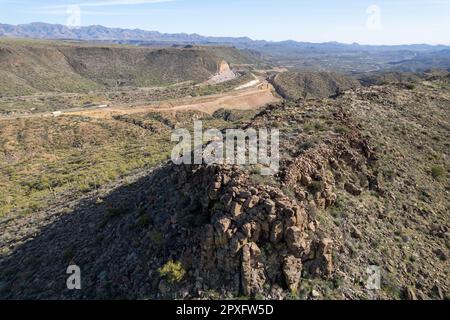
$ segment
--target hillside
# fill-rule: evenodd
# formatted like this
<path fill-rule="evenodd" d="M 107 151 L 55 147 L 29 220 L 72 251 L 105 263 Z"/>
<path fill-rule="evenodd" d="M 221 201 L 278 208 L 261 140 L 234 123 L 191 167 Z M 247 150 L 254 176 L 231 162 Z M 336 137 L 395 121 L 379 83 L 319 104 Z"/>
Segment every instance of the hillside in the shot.
<path fill-rule="evenodd" d="M 302 98 L 329 98 L 349 89 L 354 89 L 359 87 L 359 82 L 351 77 L 342 75 L 337 73 L 317 72 L 308 72 L 287 72 L 278 74 L 273 78 L 272 83 L 278 92 L 283 98 L 296 100 Z"/>
<path fill-rule="evenodd" d="M 184 48 L 189 48 L 189 47 L 206 50 L 211 53 L 227 62 L 232 66 L 247 65 L 256 65 L 262 62 L 254 57 L 253 57 L 244 50 L 239 50 L 233 47 L 229 46 L 217 46 L 213 45 L 203 46 L 191 46 L 187 45 L 189 46 L 184 46 Z M 173 47 L 179 47 L 181 46 L 173 45 Z"/>
<path fill-rule="evenodd" d="M 237 115 L 238 122 L 226 123 L 233 119 L 220 112 L 207 118 L 220 128 L 232 127 L 277 128 L 281 130 L 281 172 L 273 177 L 261 177 L 257 166 L 202 165 L 198 166 L 166 164 L 144 172 L 132 180 L 89 191 L 80 199 L 61 199 L 44 210 L 37 209 L 35 214 L 1 220 L 0 249 L 0 298 L 75 299 L 160 299 L 167 298 L 190 299 L 244 298 L 295 299 L 448 299 L 450 291 L 448 264 L 450 243 L 448 214 L 449 204 L 449 124 L 448 112 L 450 97 L 448 78 L 436 77 L 407 87 L 395 83 L 349 90 L 335 99 L 326 98 L 284 102 L 270 106 L 256 114 Z M 161 128 L 162 137 L 179 123 L 190 128 L 192 120 L 203 116 L 190 114 L 180 118 L 150 114 L 132 118 L 119 118 L 114 120 L 136 126 L 135 130 Z M 65 270 L 70 262 L 82 266 L 84 291 L 68 291 L 65 287 Z M 19 147 L 31 136 L 12 134 L 16 142 L 7 143 L 10 164 L 20 167 L 20 157 L 29 156 L 31 144 L 23 152 Z M 366 290 L 367 268 L 374 265 L 381 268 L 381 290 Z M 82 140 L 78 146 L 87 152 L 99 142 Z M 59 118 L 61 128 L 67 119 Z M 86 125 L 82 118 L 77 126 Z M 94 123 L 94 128 L 106 125 Z M 16 125 L 7 130 L 18 130 Z"/>
<path fill-rule="evenodd" d="M 147 48 L 138 48 L 129 46 L 76 44 L 57 42 L 22 40 L 0 40 L 0 95 L 25 95 L 40 92 L 85 92 L 103 90 L 121 87 L 133 87 L 164 86 L 189 81 L 196 83 L 203 82 L 217 73 L 221 64 L 229 57 L 234 62 L 249 62 L 248 58 L 235 49 L 214 47 L 172 48 L 151 49 Z"/>
<path fill-rule="evenodd" d="M 172 145 L 170 141 L 171 130 L 176 127 L 191 125 L 193 118 L 200 119 L 212 127 L 223 127 L 233 123 L 214 117 L 202 112 L 188 111 L 179 113 L 165 112 L 147 112 L 131 115 L 114 116 L 113 120 L 105 117 L 101 119 L 77 116 L 66 116 L 56 117 L 0 120 L 0 187 L 3 191 L 0 195 L 0 218 L 22 214 L 34 214 L 59 199 L 96 189 L 121 177 L 142 169 L 151 168 L 168 159 Z M 254 111 L 248 111 L 246 118 L 250 117 Z M 237 117 L 236 123 L 240 124 L 241 118 Z"/>

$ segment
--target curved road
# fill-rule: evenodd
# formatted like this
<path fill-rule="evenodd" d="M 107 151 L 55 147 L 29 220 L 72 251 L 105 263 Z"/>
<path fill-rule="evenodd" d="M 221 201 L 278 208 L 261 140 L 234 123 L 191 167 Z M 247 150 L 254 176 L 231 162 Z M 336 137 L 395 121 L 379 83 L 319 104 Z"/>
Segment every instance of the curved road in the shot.
<path fill-rule="evenodd" d="M 270 103 L 278 102 L 279 98 L 273 95 L 274 89 L 268 82 L 263 79 L 258 79 L 221 94 L 199 97 L 175 99 L 139 105 L 129 104 L 117 104 L 102 108 L 97 106 L 89 108 L 77 108 L 64 110 L 59 114 L 55 115 L 51 112 L 22 115 L 0 117 L 0 120 L 7 120 L 23 118 L 32 118 L 47 117 L 67 115 L 76 115 L 99 118 L 110 118 L 115 115 L 124 114 L 131 114 L 155 111 L 166 111 L 197 110 L 211 114 L 220 109 L 236 109 L 243 110 L 256 109 Z"/>

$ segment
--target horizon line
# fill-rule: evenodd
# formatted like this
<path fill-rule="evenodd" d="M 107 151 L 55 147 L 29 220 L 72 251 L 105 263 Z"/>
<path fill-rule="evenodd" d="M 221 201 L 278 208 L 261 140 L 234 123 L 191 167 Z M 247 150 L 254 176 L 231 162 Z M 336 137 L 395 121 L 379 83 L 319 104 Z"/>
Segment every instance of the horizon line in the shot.
<path fill-rule="evenodd" d="M 163 32 L 156 30 L 148 30 L 140 28 L 132 28 L 110 27 L 99 24 L 92 24 L 90 25 L 81 25 L 75 29 L 79 28 L 100 27 L 111 29 L 125 30 L 132 31 L 155 32 L 165 35 L 173 35 L 182 34 L 190 36 L 199 36 L 205 38 L 217 38 L 248 39 L 254 42 L 260 42 L 277 43 L 290 42 L 312 44 L 337 44 L 346 45 L 373 46 L 371 47 L 382 46 L 392 47 L 399 46 L 408 46 L 423 45 L 437 47 L 441 46 L 450 47 L 450 44 L 438 43 L 433 44 L 431 43 L 408 43 L 386 44 L 371 44 L 355 42 L 341 42 L 332 40 L 321 42 L 316 42 L 296 40 L 291 39 L 279 40 L 255 39 L 248 36 L 222 36 L 206 35 L 198 33 L 176 32 L 177 33 Z M 0 25 L 21 26 L 36 24 L 41 24 L 57 26 L 69 27 L 63 24 L 38 21 L 31 21 L 33 22 L 18 24 L 9 24 L 0 22 Z M 42 39 L 59 40 L 54 38 L 28 38 L 31 39 Z M 107 40 L 122 40 L 120 39 L 104 39 Z M 75 41 L 80 39 L 71 39 Z M 132 40 L 140 40 L 138 39 L 129 39 Z M 71 40 L 70 38 L 65 40 Z M 150 42 L 153 40 L 147 40 Z"/>

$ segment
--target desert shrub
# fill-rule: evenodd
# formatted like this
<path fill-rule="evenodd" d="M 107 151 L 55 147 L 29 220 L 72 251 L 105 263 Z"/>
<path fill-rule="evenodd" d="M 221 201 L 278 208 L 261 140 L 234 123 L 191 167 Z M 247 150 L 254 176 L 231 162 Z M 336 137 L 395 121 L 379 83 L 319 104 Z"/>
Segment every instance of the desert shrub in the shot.
<path fill-rule="evenodd" d="M 320 192 L 322 192 L 324 190 L 325 186 L 323 181 L 314 181 L 310 184 L 312 185 L 309 187 L 311 192 L 314 194 Z"/>
<path fill-rule="evenodd" d="M 236 115 L 232 111 L 223 109 L 220 109 L 215 112 L 214 111 L 213 117 L 216 119 L 221 119 L 227 121 L 236 121 L 237 119 Z"/>
<path fill-rule="evenodd" d="M 164 236 L 161 232 L 155 230 L 151 230 L 153 231 L 150 231 L 149 237 L 151 241 L 154 245 L 159 246 L 159 247 L 163 245 L 165 241 Z"/>
<path fill-rule="evenodd" d="M 338 289 L 342 286 L 344 282 L 344 278 L 341 276 L 337 275 L 332 279 L 332 283 L 333 289 Z"/>
<path fill-rule="evenodd" d="M 395 275 L 387 273 L 384 273 L 384 275 L 382 278 L 381 289 L 393 299 L 398 299 L 399 301 L 402 297 L 402 291 L 400 287 L 398 286 Z"/>
<path fill-rule="evenodd" d="M 289 301 L 294 301 L 301 300 L 299 295 L 298 292 L 294 291 L 290 291 L 286 296 L 286 300 Z"/>
<path fill-rule="evenodd" d="M 42 177 L 41 178 L 34 181 L 28 183 L 28 185 L 30 192 L 35 191 L 42 191 L 50 188 L 50 183 L 47 177 Z M 27 182 L 26 183 L 27 185 Z"/>
<path fill-rule="evenodd" d="M 211 289 L 205 291 L 204 297 L 209 300 L 219 300 L 220 298 L 220 293 Z"/>
<path fill-rule="evenodd" d="M 162 268 L 158 269 L 158 271 L 161 277 L 166 278 L 168 282 L 172 284 L 180 282 L 184 277 L 186 273 L 185 269 L 183 267 L 180 262 L 168 261 Z"/>
<path fill-rule="evenodd" d="M 143 227 L 141 228 L 148 226 L 150 223 L 150 219 L 145 215 L 141 215 L 137 220 L 136 225 L 139 227 Z"/>
<path fill-rule="evenodd" d="M 441 166 L 433 166 L 431 169 L 431 173 L 434 179 L 437 179 L 445 175 L 445 169 Z"/>
<path fill-rule="evenodd" d="M 347 127 L 343 126 L 339 126 L 335 128 L 335 132 L 339 134 L 346 134 L 352 131 L 351 130 L 351 129 Z"/>
<path fill-rule="evenodd" d="M 319 121 L 315 121 L 311 122 L 306 122 L 303 127 L 304 131 L 305 132 L 309 133 L 316 132 L 322 132 L 326 130 L 324 123 L 323 123 Z"/>
<path fill-rule="evenodd" d="M 261 175 L 259 170 L 255 170 L 250 176 L 250 181 L 256 185 L 263 185 L 278 186 L 277 182 L 276 181 L 273 176 L 268 175 L 270 176 Z"/>
<path fill-rule="evenodd" d="M 307 122 L 309 123 L 305 123 L 303 128 L 305 132 L 310 132 L 314 131 L 314 127 L 315 128 L 313 123 Z"/>
<path fill-rule="evenodd" d="M 182 226 L 187 227 L 199 228 L 209 223 L 210 222 L 210 218 L 206 215 L 202 214 L 200 211 L 196 210 L 190 214 L 187 214 L 181 217 L 180 216 L 180 221 L 179 221 Z"/>
<path fill-rule="evenodd" d="M 127 213 L 129 209 L 127 207 L 123 206 L 118 206 L 120 207 L 112 207 L 107 209 L 107 216 L 110 218 L 114 218 L 118 217 Z"/>
<path fill-rule="evenodd" d="M 330 210 L 330 214 L 335 218 L 339 218 L 341 217 L 343 213 L 345 208 L 345 204 L 343 200 L 342 201 L 342 196 L 338 196 L 336 200 L 333 204 L 329 209 Z"/>

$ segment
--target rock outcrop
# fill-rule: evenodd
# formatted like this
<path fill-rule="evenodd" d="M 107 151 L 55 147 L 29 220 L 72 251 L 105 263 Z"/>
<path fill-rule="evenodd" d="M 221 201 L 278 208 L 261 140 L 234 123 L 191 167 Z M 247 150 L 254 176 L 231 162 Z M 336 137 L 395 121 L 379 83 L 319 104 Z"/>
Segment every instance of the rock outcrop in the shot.
<path fill-rule="evenodd" d="M 321 232 L 319 223 L 313 214 L 317 210 L 329 208 L 337 200 L 334 191 L 336 184 L 334 175 L 329 173 L 334 168 L 357 168 L 374 159 L 375 155 L 369 144 L 354 131 L 344 137 L 336 136 L 327 144 L 308 150 L 289 162 L 285 162 L 278 178 L 281 182 L 280 186 L 254 182 L 249 171 L 236 166 L 218 165 L 191 165 L 169 165 L 162 181 L 155 181 L 146 205 L 156 228 L 173 240 L 165 243 L 165 251 L 171 253 L 169 259 L 181 259 L 186 269 L 194 276 L 202 275 L 202 280 L 196 288 L 198 294 L 209 289 L 249 296 L 263 295 L 271 298 L 271 289 L 275 287 L 283 288 L 287 292 L 297 293 L 301 286 L 302 274 L 326 278 L 333 274 L 333 241 Z M 160 195 L 158 189 L 174 186 L 173 190 Z M 294 194 L 283 192 L 282 185 L 287 186 Z"/>
<path fill-rule="evenodd" d="M 323 250 L 315 244 L 317 240 L 311 227 L 315 221 L 309 217 L 303 205 L 285 195 L 279 188 L 252 184 L 247 173 L 236 167 L 218 166 L 173 166 L 171 176 L 177 180 L 178 195 L 173 198 L 174 203 L 185 203 L 184 210 L 158 218 L 158 227 L 162 228 L 164 233 L 172 233 L 178 229 L 183 230 L 183 221 L 201 218 L 196 232 L 191 233 L 190 244 L 180 247 L 178 243 L 167 244 L 171 250 L 177 251 L 176 258 L 190 256 L 184 260 L 186 269 L 193 270 L 195 274 L 209 275 L 204 278 L 203 289 L 210 288 L 222 289 L 251 296 L 263 293 L 265 288 L 269 288 L 276 284 L 293 290 L 298 289 L 303 261 L 313 259 L 318 265 Z M 150 208 L 159 206 L 160 199 L 149 199 Z M 181 224 L 171 224 L 170 221 L 179 221 Z M 173 203 L 167 207 L 178 207 Z"/>

